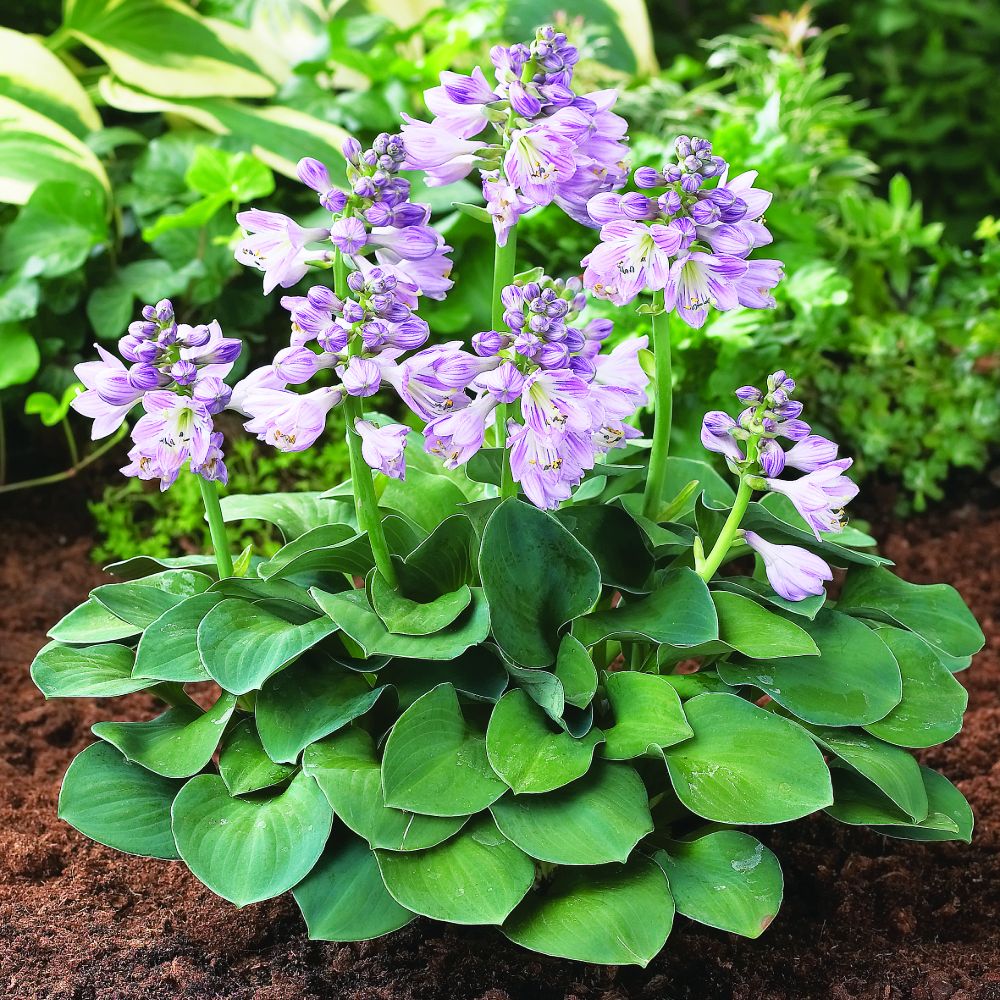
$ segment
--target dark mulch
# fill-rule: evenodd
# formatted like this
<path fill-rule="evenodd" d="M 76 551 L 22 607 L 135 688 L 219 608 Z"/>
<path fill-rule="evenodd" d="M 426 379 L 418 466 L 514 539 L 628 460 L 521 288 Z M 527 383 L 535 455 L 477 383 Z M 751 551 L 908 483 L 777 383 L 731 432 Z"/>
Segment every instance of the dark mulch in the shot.
<path fill-rule="evenodd" d="M 353 946 L 310 943 L 292 901 L 272 901 L 237 911 L 202 887 L 181 865 L 130 858 L 89 842 L 55 818 L 59 781 L 73 754 L 90 742 L 89 727 L 100 718 L 147 718 L 154 708 L 150 698 L 43 703 L 26 670 L 48 627 L 104 578 L 88 561 L 89 529 L 74 495 L 64 489 L 22 496 L 0 508 L 0 671 L 5 695 L 0 727 L 0 995 L 15 1000 L 138 1000 L 148 998 L 446 1000 L 742 998 L 746 1000 L 903 1000 L 992 1000 L 1000 997 L 1000 619 L 998 604 L 1000 513 L 972 508 L 883 530 L 884 547 L 905 578 L 920 582 L 944 580 L 958 587 L 978 615 L 991 642 L 962 679 L 970 690 L 970 709 L 963 734 L 924 758 L 959 784 L 977 815 L 974 844 L 909 845 L 816 818 L 764 833 L 786 869 L 786 900 L 773 926 L 755 943 L 679 921 L 663 955 L 646 970 L 601 968 L 539 958 L 517 950 L 492 930 L 451 928 L 420 921 L 381 941 Z"/>

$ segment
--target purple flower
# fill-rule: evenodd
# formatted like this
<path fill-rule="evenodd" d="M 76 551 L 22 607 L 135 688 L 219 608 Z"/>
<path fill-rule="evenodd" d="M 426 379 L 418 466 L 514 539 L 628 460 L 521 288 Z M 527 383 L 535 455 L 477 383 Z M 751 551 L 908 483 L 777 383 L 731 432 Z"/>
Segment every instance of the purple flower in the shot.
<path fill-rule="evenodd" d="M 210 436 L 210 444 L 205 456 L 197 465 L 192 462 L 191 471 L 207 481 L 217 481 L 224 485 L 228 483 L 228 471 L 224 462 L 224 457 L 221 448 L 223 441 L 223 434 L 216 432 Z"/>
<path fill-rule="evenodd" d="M 499 172 L 489 173 L 484 172 L 482 176 L 483 195 L 486 202 L 486 209 L 492 218 L 498 246 L 506 246 L 509 232 L 522 216 L 533 207 L 532 202 L 521 196 L 516 187 L 500 177 Z"/>
<path fill-rule="evenodd" d="M 166 490 L 176 479 L 184 464 L 190 462 L 192 470 L 196 470 L 208 460 L 213 441 L 213 426 L 211 416 L 205 406 L 197 400 L 164 390 L 156 390 L 146 394 L 143 399 L 144 414 L 132 429 L 133 449 L 129 452 L 130 464 L 122 469 L 123 474 L 144 479 L 160 478 L 162 490 Z"/>
<path fill-rule="evenodd" d="M 760 442 L 758 457 L 764 476 L 773 478 L 781 474 L 786 464 L 786 458 L 785 453 L 777 441 L 771 437 Z"/>
<path fill-rule="evenodd" d="M 809 435 L 796 441 L 795 445 L 785 453 L 785 466 L 805 472 L 813 472 L 837 460 L 838 447 L 836 443 L 818 435 Z"/>
<path fill-rule="evenodd" d="M 362 454 L 365 461 L 371 468 L 393 478 L 403 480 L 405 476 L 405 447 L 409 429 L 404 425 L 393 423 L 378 427 L 371 423 L 362 419 L 357 419 L 354 426 L 362 440 Z"/>
<path fill-rule="evenodd" d="M 531 502 L 542 509 L 555 509 L 568 498 L 586 471 L 594 466 L 594 446 L 590 433 L 585 435 L 576 433 L 556 434 L 540 433 L 530 426 L 514 424 L 508 425 L 511 470 L 514 480 L 518 482 Z"/>
<path fill-rule="evenodd" d="M 470 76 L 464 76 L 453 72 L 445 71 L 441 73 L 441 83 L 449 99 L 457 104 L 466 105 L 481 105 L 491 103 L 497 100 L 497 95 L 490 86 L 483 73 L 481 68 L 477 66 L 473 70 Z"/>
<path fill-rule="evenodd" d="M 743 530 L 741 534 L 749 546 L 760 555 L 764 563 L 768 580 L 777 594 L 789 601 L 800 601 L 810 596 L 824 594 L 824 582 L 832 580 L 832 570 L 819 556 L 799 546 L 770 543 L 753 531 Z"/>
<path fill-rule="evenodd" d="M 380 386 L 382 375 L 379 366 L 372 361 L 355 356 L 350 358 L 347 366 L 342 375 L 342 380 L 344 388 L 350 395 L 363 397 L 372 395 L 377 392 Z"/>
<path fill-rule="evenodd" d="M 633 300 L 643 288 L 662 289 L 667 284 L 670 273 L 670 257 L 680 248 L 681 234 L 674 226 L 654 225 L 648 226 L 633 220 L 620 220 L 606 224 L 600 229 L 601 241 L 586 259 L 585 284 L 600 294 L 602 289 L 607 289 L 609 298 L 618 305 L 624 305 Z"/>
<path fill-rule="evenodd" d="M 430 421 L 424 429 L 425 451 L 443 459 L 446 467 L 454 469 L 468 461 L 484 444 L 487 423 L 500 400 L 491 393 L 486 393 L 467 406 L 444 414 Z"/>
<path fill-rule="evenodd" d="M 96 440 L 110 435 L 123 423 L 128 413 L 143 395 L 144 390 L 133 387 L 124 400 L 114 403 L 109 402 L 99 390 L 100 386 L 106 386 L 114 377 L 120 377 L 127 383 L 127 369 L 121 361 L 99 345 L 94 345 L 102 360 L 82 363 L 74 368 L 77 378 L 85 385 L 85 391 L 73 399 L 71 406 L 74 410 L 94 420 L 92 428 L 92 439 Z"/>
<path fill-rule="evenodd" d="M 842 459 L 831 463 L 792 481 L 764 478 L 767 488 L 788 498 L 819 540 L 821 531 L 836 532 L 842 530 L 842 508 L 858 494 L 858 486 L 842 473 L 853 464 L 851 459 Z"/>
<path fill-rule="evenodd" d="M 585 399 L 591 394 L 589 385 L 570 371 L 555 371 L 535 370 L 525 381 L 521 399 L 521 409 L 525 424 L 540 434 L 589 433 L 593 421 Z"/>
<path fill-rule="evenodd" d="M 237 221 L 247 234 L 237 247 L 235 258 L 264 272 L 264 293 L 269 294 L 276 286 L 289 287 L 301 279 L 308 270 L 307 261 L 320 257 L 320 252 L 306 250 L 306 244 L 328 238 L 329 230 L 322 228 L 305 229 L 284 215 L 253 209 L 237 214 Z"/>
<path fill-rule="evenodd" d="M 460 132 L 449 129 L 446 124 L 426 123 L 404 113 L 401 133 L 406 151 L 405 169 L 424 170 L 440 167 L 459 157 L 464 157 L 476 152 L 485 146 L 486 142 L 470 140 L 462 136 Z"/>
<path fill-rule="evenodd" d="M 346 255 L 356 255 L 369 241 L 367 231 L 363 222 L 355 217 L 345 217 L 334 222 L 330 229 L 330 241 Z"/>
<path fill-rule="evenodd" d="M 476 380 L 476 385 L 482 387 L 500 403 L 506 404 L 512 403 L 520 397 L 525 384 L 525 378 L 513 363 L 505 361 L 495 369 L 480 376 Z"/>
<path fill-rule="evenodd" d="M 572 177 L 576 170 L 576 162 L 573 155 L 574 145 L 572 140 L 560 134 L 547 125 L 540 125 L 532 128 L 516 130 L 512 133 L 511 142 L 504 159 L 504 172 L 510 183 L 521 191 L 524 197 L 536 205 L 542 206 L 551 203 L 556 195 L 556 186 Z"/>
<path fill-rule="evenodd" d="M 327 415 L 342 399 L 342 389 L 334 387 L 324 387 L 302 395 L 282 389 L 257 388 L 249 391 L 243 401 L 244 411 L 253 418 L 245 424 L 245 428 L 261 440 L 282 451 L 303 451 L 310 447 L 324 430 Z"/>
<path fill-rule="evenodd" d="M 214 415 L 221 412 L 229 406 L 232 396 L 232 390 L 218 377 L 209 376 L 198 379 L 193 389 L 193 397 L 204 406 L 209 413 Z"/>
<path fill-rule="evenodd" d="M 701 431 L 701 443 L 707 450 L 724 455 L 737 463 L 745 461 L 745 456 L 737 442 L 730 433 L 731 429 L 735 429 L 737 425 L 736 421 L 730 416 L 722 411 L 710 411 L 704 416 Z"/>

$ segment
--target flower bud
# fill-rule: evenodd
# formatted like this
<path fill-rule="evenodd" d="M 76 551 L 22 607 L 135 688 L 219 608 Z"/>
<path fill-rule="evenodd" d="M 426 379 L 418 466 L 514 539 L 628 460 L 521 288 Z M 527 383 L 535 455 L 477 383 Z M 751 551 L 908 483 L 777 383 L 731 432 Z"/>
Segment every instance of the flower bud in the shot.
<path fill-rule="evenodd" d="M 663 178 L 660 172 L 649 166 L 642 166 L 635 170 L 633 177 L 634 182 L 637 187 L 645 189 L 652 188 L 662 185 Z"/>
<path fill-rule="evenodd" d="M 767 439 L 761 442 L 758 456 L 762 470 L 767 478 L 774 478 L 780 475 L 785 465 L 785 453 L 775 439 Z"/>

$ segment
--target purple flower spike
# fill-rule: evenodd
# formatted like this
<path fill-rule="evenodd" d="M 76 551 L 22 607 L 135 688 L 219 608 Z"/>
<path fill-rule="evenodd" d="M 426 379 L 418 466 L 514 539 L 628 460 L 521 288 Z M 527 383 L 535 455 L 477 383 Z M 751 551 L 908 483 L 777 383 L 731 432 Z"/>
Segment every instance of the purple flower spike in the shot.
<path fill-rule="evenodd" d="M 373 469 L 393 478 L 403 480 L 405 476 L 405 447 L 409 428 L 400 424 L 390 424 L 380 427 L 362 419 L 357 419 L 354 426 L 362 440 L 362 455 L 366 463 Z"/>
<path fill-rule="evenodd" d="M 381 383 L 381 372 L 378 366 L 373 361 L 354 356 L 350 359 L 342 377 L 344 389 L 351 395 L 363 397 L 372 395 L 378 391 Z"/>
<path fill-rule="evenodd" d="M 800 601 L 808 597 L 824 594 L 824 583 L 832 580 L 832 572 L 829 566 L 818 556 L 803 547 L 770 543 L 753 531 L 745 530 L 740 532 L 749 546 L 760 555 L 764 563 L 768 580 L 776 593 L 788 601 Z"/>
<path fill-rule="evenodd" d="M 442 415 L 429 422 L 424 429 L 425 451 L 442 458 L 447 468 L 456 468 L 467 461 L 483 447 L 487 423 L 499 402 L 494 395 L 487 393 L 478 400 L 463 408 Z"/>

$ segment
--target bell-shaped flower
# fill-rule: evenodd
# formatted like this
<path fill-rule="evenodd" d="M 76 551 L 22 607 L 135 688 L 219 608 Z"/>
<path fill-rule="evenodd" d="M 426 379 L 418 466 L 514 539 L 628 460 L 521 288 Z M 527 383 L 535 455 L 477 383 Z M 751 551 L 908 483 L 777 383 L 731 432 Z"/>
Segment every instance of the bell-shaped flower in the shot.
<path fill-rule="evenodd" d="M 405 447 L 409 430 L 406 426 L 396 423 L 387 424 L 380 427 L 362 419 L 357 419 L 354 424 L 362 443 L 362 456 L 369 467 L 390 477 L 401 480 L 405 478 Z"/>
<path fill-rule="evenodd" d="M 750 530 L 742 530 L 741 534 L 748 545 L 763 559 L 768 580 L 777 594 L 788 601 L 800 601 L 808 597 L 824 594 L 824 583 L 832 580 L 832 571 L 823 559 L 806 549 L 798 546 L 772 543 Z"/>
<path fill-rule="evenodd" d="M 307 244 L 328 238 L 329 230 L 325 228 L 304 228 L 282 214 L 252 209 L 237 214 L 237 221 L 247 234 L 238 246 L 235 255 L 237 260 L 264 272 L 264 293 L 269 294 L 276 286 L 289 287 L 301 279 L 308 270 L 307 260 L 321 258 L 322 251 L 308 251 Z"/>
<path fill-rule="evenodd" d="M 289 390 L 260 388 L 249 391 L 242 403 L 244 410 L 253 418 L 243 426 L 261 440 L 282 451 L 303 451 L 310 447 L 324 430 L 328 413 L 344 396 L 340 387 L 324 387 L 305 394 L 298 394 Z"/>

